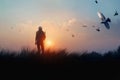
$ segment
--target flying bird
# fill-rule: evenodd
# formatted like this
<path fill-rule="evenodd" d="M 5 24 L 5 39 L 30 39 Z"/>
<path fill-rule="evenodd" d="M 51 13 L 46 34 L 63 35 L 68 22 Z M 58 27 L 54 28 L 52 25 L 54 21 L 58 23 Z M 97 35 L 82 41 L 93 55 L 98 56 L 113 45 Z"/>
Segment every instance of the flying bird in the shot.
<path fill-rule="evenodd" d="M 100 28 L 99 28 L 97 29 L 95 30 L 99 32 L 100 32 Z"/>
<path fill-rule="evenodd" d="M 115 16 L 119 15 L 117 11 L 116 11 L 114 15 Z"/>
<path fill-rule="evenodd" d="M 103 14 L 104 13 L 98 12 L 98 14 L 97 12 L 98 16 L 101 20 L 102 21 L 101 24 L 104 24 L 107 29 L 111 29 L 110 28 L 109 22 L 111 22 L 111 19 L 110 18 L 106 18 Z"/>
<path fill-rule="evenodd" d="M 88 26 L 84 24 L 82 27 L 86 27 Z"/>
<path fill-rule="evenodd" d="M 74 33 L 73 35 L 72 33 L 72 37 L 75 37 Z"/>
<path fill-rule="evenodd" d="M 98 2 L 99 1 L 95 0 L 95 3 L 98 4 Z"/>
<path fill-rule="evenodd" d="M 101 32 L 100 27 L 98 27 L 94 25 L 91 27 L 96 28 L 97 27 L 96 31 L 100 32 L 100 30 Z"/>

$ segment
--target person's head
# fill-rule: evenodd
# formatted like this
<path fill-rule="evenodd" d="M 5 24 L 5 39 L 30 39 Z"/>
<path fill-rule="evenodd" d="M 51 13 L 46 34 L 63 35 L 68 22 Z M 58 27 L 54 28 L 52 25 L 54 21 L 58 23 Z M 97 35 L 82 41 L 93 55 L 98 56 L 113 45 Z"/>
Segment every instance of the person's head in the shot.
<path fill-rule="evenodd" d="M 40 25 L 38 29 L 40 31 L 42 31 L 42 27 Z"/>

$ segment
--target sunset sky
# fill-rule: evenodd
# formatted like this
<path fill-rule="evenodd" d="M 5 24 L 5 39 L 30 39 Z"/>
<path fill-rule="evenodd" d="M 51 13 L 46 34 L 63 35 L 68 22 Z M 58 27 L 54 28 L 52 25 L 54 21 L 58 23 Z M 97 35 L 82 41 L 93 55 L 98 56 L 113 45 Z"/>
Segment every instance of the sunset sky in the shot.
<path fill-rule="evenodd" d="M 3 48 L 13 50 L 18 50 L 22 48 L 23 47 L 28 47 L 32 49 L 36 48 L 35 43 L 35 34 L 38 29 L 38 26 L 42 26 L 43 30 L 46 32 L 47 40 L 51 41 L 51 47 L 54 49 L 63 49 L 65 48 L 70 51 L 77 51 L 75 52 L 82 51 L 93 51 L 103 52 L 116 49 L 120 44 L 120 15 L 116 16 L 114 16 L 114 14 L 116 10 L 120 13 L 120 5 L 119 7 L 120 0 L 98 0 L 98 4 L 95 3 L 95 0 L 0 0 L 0 48 Z M 111 18 L 112 22 L 110 24 L 111 28 L 110 30 L 106 29 L 104 25 L 99 23 L 102 21 L 99 18 L 97 14 L 98 11 L 102 12 L 105 16 Z M 96 27 L 100 27 L 101 31 L 100 32 L 96 31 Z M 74 37 L 71 36 L 74 35 Z M 92 26 L 97 26 L 95 27 Z"/>

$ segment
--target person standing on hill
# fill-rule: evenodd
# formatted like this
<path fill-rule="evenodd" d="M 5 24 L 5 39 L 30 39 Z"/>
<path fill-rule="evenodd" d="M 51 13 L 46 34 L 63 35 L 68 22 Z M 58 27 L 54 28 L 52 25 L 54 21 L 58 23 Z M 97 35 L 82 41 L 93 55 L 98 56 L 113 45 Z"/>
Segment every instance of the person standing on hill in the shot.
<path fill-rule="evenodd" d="M 44 53 L 44 41 L 46 38 L 45 32 L 43 31 L 41 26 L 39 26 L 37 33 L 36 31 L 35 43 L 37 46 L 38 52 L 40 55 L 41 51 L 43 55 Z"/>

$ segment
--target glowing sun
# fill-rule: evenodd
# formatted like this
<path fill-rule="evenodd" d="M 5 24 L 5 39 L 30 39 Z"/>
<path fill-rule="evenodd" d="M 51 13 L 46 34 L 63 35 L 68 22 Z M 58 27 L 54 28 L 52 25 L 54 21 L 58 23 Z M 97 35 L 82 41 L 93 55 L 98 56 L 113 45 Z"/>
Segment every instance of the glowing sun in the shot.
<path fill-rule="evenodd" d="M 45 46 L 51 48 L 49 47 L 53 47 L 53 42 L 50 40 L 46 40 L 45 42 Z"/>

